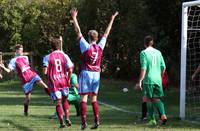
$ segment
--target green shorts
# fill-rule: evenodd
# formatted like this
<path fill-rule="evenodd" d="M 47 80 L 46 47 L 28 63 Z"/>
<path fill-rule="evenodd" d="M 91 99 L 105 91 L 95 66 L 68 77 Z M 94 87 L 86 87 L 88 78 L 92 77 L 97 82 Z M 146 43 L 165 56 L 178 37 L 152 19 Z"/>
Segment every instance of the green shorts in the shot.
<path fill-rule="evenodd" d="M 163 91 L 162 86 L 160 86 L 156 84 L 144 84 L 143 87 L 143 97 L 152 98 L 159 98 L 164 96 L 164 92 Z"/>
<path fill-rule="evenodd" d="M 69 104 L 70 103 L 74 101 L 80 101 L 80 96 L 76 94 L 69 94 L 67 99 L 68 99 Z"/>

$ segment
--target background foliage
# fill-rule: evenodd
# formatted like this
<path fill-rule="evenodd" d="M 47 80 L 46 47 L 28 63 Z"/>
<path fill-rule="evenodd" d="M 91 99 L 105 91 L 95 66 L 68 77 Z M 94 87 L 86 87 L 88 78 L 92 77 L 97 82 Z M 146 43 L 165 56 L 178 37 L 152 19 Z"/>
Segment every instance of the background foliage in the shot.
<path fill-rule="evenodd" d="M 80 55 L 79 46 L 71 23 L 70 22 L 70 17 L 69 10 L 75 5 L 79 11 L 78 18 L 83 34 L 87 39 L 87 31 L 90 29 L 95 29 L 99 31 L 100 35 L 102 35 L 106 28 L 112 14 L 117 10 L 121 13 L 114 23 L 104 54 L 102 66 L 102 76 L 108 78 L 129 79 L 137 79 L 140 67 L 138 58 L 140 50 L 144 49 L 143 44 L 143 39 L 145 35 L 151 34 L 155 39 L 155 47 L 159 49 L 162 52 L 167 64 L 169 76 L 173 76 L 171 79 L 173 83 L 178 81 L 179 77 L 180 33 L 181 0 L 156 0 L 152 1 L 140 0 L 28 0 L 0 0 L 0 51 L 6 52 L 7 51 L 11 51 L 12 46 L 17 43 L 23 43 L 26 51 L 33 51 L 35 56 L 35 65 L 41 64 L 41 59 L 49 50 L 48 38 L 51 36 L 63 35 L 64 39 L 64 50 L 72 59 L 76 66 L 76 70 L 79 70 L 80 62 Z"/>

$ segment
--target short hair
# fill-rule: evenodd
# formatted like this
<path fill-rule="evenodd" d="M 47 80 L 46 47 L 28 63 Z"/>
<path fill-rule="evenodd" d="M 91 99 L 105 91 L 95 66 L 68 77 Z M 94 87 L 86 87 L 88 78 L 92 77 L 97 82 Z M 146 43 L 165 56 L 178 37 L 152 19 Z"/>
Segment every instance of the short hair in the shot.
<path fill-rule="evenodd" d="M 54 51 L 55 50 L 61 49 L 61 40 L 57 38 L 50 38 L 51 47 Z"/>
<path fill-rule="evenodd" d="M 21 44 L 16 44 L 14 48 L 16 50 L 20 50 L 18 49 L 23 48 L 23 45 Z"/>
<path fill-rule="evenodd" d="M 98 39 L 98 32 L 95 30 L 89 30 L 88 35 L 90 40 L 93 41 L 97 41 Z"/>
<path fill-rule="evenodd" d="M 148 46 L 152 46 L 154 44 L 153 39 L 153 37 L 149 35 L 144 38 L 144 43 L 148 48 Z"/>

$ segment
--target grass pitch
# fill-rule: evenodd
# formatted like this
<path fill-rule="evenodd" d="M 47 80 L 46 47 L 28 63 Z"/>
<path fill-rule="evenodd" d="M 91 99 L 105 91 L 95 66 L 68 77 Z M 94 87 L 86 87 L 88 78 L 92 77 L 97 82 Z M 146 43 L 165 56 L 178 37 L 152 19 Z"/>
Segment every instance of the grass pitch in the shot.
<path fill-rule="evenodd" d="M 170 91 L 166 91 L 166 96 L 163 100 L 166 107 L 166 111 L 168 115 L 168 122 L 166 126 L 162 126 L 150 127 L 146 126 L 145 123 L 139 122 L 141 103 L 141 92 L 135 92 L 133 88 L 134 84 L 130 82 L 107 80 L 102 80 L 101 86 L 99 94 L 99 100 L 105 104 L 100 104 L 101 126 L 96 130 L 101 131 L 128 131 L 141 130 L 154 131 L 166 130 L 164 131 L 200 130 L 200 124 L 193 124 L 181 121 L 178 119 L 179 107 L 179 92 L 175 89 L 171 89 Z M 50 119 L 48 118 L 54 114 L 55 108 L 52 103 L 50 99 L 43 91 L 40 87 L 35 86 L 32 95 L 31 105 L 29 108 L 29 116 L 27 117 L 23 116 L 23 104 L 24 96 L 22 90 L 18 81 L 1 81 L 0 86 L 0 131 L 18 130 L 23 131 L 44 131 L 67 130 L 71 130 L 75 131 L 80 130 L 80 118 L 75 116 L 75 108 L 70 105 L 71 119 L 73 125 L 69 128 L 59 129 L 59 122 L 54 119 Z M 85 131 L 90 130 L 90 126 L 93 124 L 92 111 L 91 106 L 88 106 L 88 127 Z M 128 87 L 129 91 L 125 93 L 121 90 Z M 88 101 L 88 105 L 90 104 Z"/>

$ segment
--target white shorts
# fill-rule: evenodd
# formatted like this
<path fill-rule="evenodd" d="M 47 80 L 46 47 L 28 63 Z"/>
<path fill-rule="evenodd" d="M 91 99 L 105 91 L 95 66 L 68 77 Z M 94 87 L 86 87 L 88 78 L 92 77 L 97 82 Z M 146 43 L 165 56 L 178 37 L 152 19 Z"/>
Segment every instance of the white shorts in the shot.
<path fill-rule="evenodd" d="M 31 81 L 24 84 L 23 87 L 24 94 L 27 95 L 30 93 L 31 93 L 32 90 L 35 83 L 41 80 L 40 76 L 37 75 L 34 77 L 33 78 Z"/>
<path fill-rule="evenodd" d="M 59 100 L 63 98 L 61 97 L 67 97 L 69 93 L 69 88 L 64 88 L 64 89 L 56 91 L 57 92 L 51 92 L 50 95 L 53 101 Z"/>
<path fill-rule="evenodd" d="M 90 71 L 82 70 L 79 76 L 79 92 L 80 96 L 82 94 L 98 94 L 99 87 L 100 81 L 100 72 L 94 72 Z"/>

